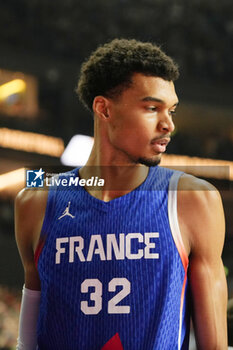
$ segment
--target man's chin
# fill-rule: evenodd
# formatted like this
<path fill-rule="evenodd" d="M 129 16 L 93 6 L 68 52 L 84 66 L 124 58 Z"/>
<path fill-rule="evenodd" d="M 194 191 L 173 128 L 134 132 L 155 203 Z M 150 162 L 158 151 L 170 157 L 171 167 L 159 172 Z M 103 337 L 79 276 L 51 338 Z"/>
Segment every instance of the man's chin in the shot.
<path fill-rule="evenodd" d="M 142 164 L 146 166 L 151 167 L 157 166 L 160 162 L 161 161 L 161 157 L 155 159 L 151 158 L 142 158 L 144 157 L 138 159 L 138 163 Z"/>

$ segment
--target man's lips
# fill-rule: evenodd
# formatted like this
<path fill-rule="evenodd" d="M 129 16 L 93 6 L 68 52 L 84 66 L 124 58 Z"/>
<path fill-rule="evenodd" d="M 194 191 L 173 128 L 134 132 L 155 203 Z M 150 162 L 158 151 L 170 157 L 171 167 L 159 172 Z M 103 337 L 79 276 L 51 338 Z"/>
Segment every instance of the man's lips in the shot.
<path fill-rule="evenodd" d="M 158 137 L 160 138 L 156 138 L 152 140 L 151 144 L 152 144 L 155 151 L 159 153 L 162 153 L 166 151 L 166 147 L 167 145 L 170 141 L 170 137 Z"/>

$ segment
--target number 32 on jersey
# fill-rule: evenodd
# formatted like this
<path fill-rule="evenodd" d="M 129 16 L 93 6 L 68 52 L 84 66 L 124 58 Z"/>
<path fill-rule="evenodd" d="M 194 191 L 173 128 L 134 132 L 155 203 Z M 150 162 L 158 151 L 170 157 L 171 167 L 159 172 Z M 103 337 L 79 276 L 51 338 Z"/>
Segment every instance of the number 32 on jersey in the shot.
<path fill-rule="evenodd" d="M 130 293 L 131 289 L 131 283 L 125 278 L 113 278 L 108 284 L 108 292 L 115 292 L 117 286 L 121 286 L 123 288 L 115 296 L 108 301 L 108 314 L 126 314 L 130 313 L 130 305 L 117 305 Z M 81 309 L 84 314 L 89 315 L 95 315 L 99 313 L 102 309 L 102 302 L 103 286 L 99 279 L 87 279 L 82 282 L 81 287 L 81 293 L 88 293 L 90 287 L 94 287 L 94 291 L 90 293 L 90 300 L 95 302 L 93 306 L 89 306 L 87 301 L 81 301 Z"/>

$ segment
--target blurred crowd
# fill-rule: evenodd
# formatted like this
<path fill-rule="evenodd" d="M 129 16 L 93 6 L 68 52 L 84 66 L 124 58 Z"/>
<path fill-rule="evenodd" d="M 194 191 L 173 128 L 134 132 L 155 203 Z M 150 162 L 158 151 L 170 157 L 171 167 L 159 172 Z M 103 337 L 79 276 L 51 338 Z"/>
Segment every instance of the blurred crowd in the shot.
<path fill-rule="evenodd" d="M 1 2 L 0 21 L 0 40 L 2 44 L 13 47 L 32 51 L 69 59 L 83 60 L 89 52 L 99 44 L 114 37 L 133 37 L 144 40 L 151 40 L 166 46 L 169 54 L 175 57 L 185 74 L 205 78 L 232 81 L 232 65 L 233 47 L 232 43 L 233 33 L 233 8 L 231 0 L 188 0 L 137 0 L 113 0 L 109 1 L 101 0 L 90 1 L 58 0 L 56 2 L 43 0 L 24 0 L 20 1 L 11 0 L 6 2 Z"/>
<path fill-rule="evenodd" d="M 184 154 L 188 155 L 192 157 L 199 157 L 215 159 L 229 160 L 232 161 L 233 159 L 233 140 L 227 135 L 219 135 L 217 134 L 207 135 L 206 134 L 204 138 L 197 135 L 190 135 L 180 132 L 175 134 L 173 139 L 168 148 L 168 153 L 175 154 Z"/>
<path fill-rule="evenodd" d="M 16 342 L 18 330 L 18 322 L 20 305 L 21 297 L 21 293 L 13 289 L 12 290 L 4 286 L 4 287 L 0 285 L 0 350 L 11 350 L 15 349 Z"/>

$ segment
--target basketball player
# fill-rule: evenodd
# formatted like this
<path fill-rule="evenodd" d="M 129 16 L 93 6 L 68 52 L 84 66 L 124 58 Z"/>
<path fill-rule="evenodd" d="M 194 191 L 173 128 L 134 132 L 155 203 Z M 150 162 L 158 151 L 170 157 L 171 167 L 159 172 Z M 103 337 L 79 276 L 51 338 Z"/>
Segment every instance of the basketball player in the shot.
<path fill-rule="evenodd" d="M 174 82 L 178 77 L 178 68 L 171 58 L 155 45 L 134 40 L 117 39 L 97 49 L 83 65 L 77 91 L 82 102 L 94 114 L 94 145 L 86 165 L 73 171 L 79 178 L 87 180 L 94 175 L 104 179 L 106 184 L 100 188 L 91 188 L 74 185 L 65 190 L 59 186 L 48 191 L 23 190 L 16 198 L 16 238 L 25 271 L 25 285 L 23 292 L 17 349 L 32 350 L 37 348 L 41 350 L 163 350 L 188 349 L 190 315 L 192 315 L 198 350 L 227 350 L 226 319 L 227 289 L 221 256 L 224 240 L 224 218 L 220 195 L 213 186 L 192 176 L 158 166 L 174 129 L 173 119 L 178 103 Z"/>

